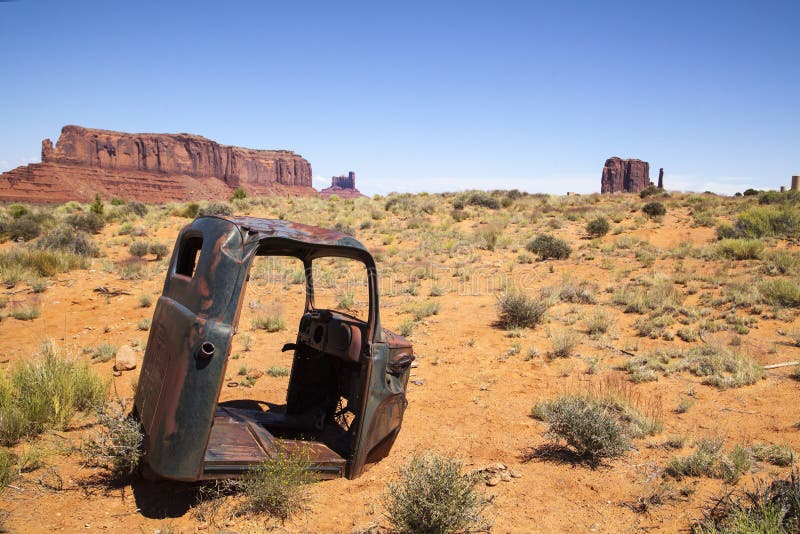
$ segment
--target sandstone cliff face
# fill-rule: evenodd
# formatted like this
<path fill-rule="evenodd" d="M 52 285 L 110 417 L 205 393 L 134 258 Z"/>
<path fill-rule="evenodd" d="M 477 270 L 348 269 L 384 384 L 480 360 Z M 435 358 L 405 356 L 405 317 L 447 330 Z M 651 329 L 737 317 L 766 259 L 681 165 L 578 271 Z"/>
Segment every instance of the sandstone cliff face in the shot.
<path fill-rule="evenodd" d="M 153 201 L 227 198 L 232 190 L 240 186 L 252 194 L 263 195 L 288 193 L 313 194 L 311 165 L 306 160 L 293 152 L 282 150 L 258 150 L 222 145 L 203 137 L 187 134 L 132 134 L 65 125 L 55 147 L 49 139 L 42 141 L 42 163 L 21 167 L 0 176 L 0 199 L 57 202 L 69 200 L 90 200 L 97 192 L 103 196 L 117 196 L 146 201 Z"/>
<path fill-rule="evenodd" d="M 355 172 L 351 171 L 348 175 L 336 176 L 332 177 L 331 182 L 331 186 L 320 191 L 321 196 L 327 198 L 334 194 L 342 198 L 353 198 L 366 197 L 355 187 Z"/>
<path fill-rule="evenodd" d="M 622 159 L 618 157 L 613 157 L 606 160 L 603 170 L 601 180 L 601 193 L 630 192 L 638 192 L 652 185 L 649 176 L 649 163 L 636 159 Z"/>

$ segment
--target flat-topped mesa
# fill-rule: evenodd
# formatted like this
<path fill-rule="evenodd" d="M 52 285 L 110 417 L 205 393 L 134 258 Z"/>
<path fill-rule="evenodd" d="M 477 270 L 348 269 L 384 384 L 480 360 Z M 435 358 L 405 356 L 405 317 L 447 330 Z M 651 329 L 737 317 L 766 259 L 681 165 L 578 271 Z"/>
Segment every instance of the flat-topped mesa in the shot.
<path fill-rule="evenodd" d="M 324 197 L 329 197 L 334 194 L 343 198 L 354 198 L 365 197 L 355 186 L 355 172 L 351 171 L 347 175 L 335 176 L 331 178 L 331 186 L 320 191 L 320 194 Z"/>
<path fill-rule="evenodd" d="M 69 125 L 64 127 L 55 148 L 49 138 L 42 142 L 42 161 L 116 170 L 134 170 L 201 177 L 216 177 L 235 187 L 241 184 L 267 185 L 271 183 L 278 183 L 291 186 L 311 186 L 311 167 L 307 161 L 293 152 L 285 150 L 258 150 L 222 145 L 198 135 L 184 134 L 131 134 Z"/>
<path fill-rule="evenodd" d="M 606 160 L 603 170 L 601 180 L 601 193 L 606 193 L 629 192 L 637 193 L 646 188 L 653 185 L 649 177 L 649 163 L 636 159 L 622 159 L 618 157 L 613 157 Z"/>
<path fill-rule="evenodd" d="M 293 152 L 286 150 L 260 150 L 222 145 L 198 135 L 186 134 L 133 134 L 68 125 L 64 127 L 55 146 L 49 139 L 42 140 L 42 163 L 21 167 L 0 175 L 0 200 L 22 200 L 52 202 L 71 200 L 91 200 L 95 194 L 147 201 L 211 199 L 226 199 L 237 186 L 255 195 L 284 194 L 315 194 L 311 185 L 312 171 L 309 162 Z"/>

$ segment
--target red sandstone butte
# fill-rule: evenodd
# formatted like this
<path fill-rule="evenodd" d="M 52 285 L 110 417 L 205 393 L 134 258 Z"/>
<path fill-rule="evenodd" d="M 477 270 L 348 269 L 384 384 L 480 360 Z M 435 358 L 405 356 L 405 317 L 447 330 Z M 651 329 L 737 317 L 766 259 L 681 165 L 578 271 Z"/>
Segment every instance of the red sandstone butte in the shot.
<path fill-rule="evenodd" d="M 0 175 L 0 201 L 63 202 L 71 200 L 89 201 L 97 194 L 105 198 L 117 197 L 148 202 L 227 199 L 238 186 L 252 195 L 296 194 L 309 195 L 317 192 L 311 187 L 312 171 L 309 162 L 295 153 L 285 150 L 258 150 L 222 145 L 198 135 L 184 134 L 131 134 L 69 125 L 64 127 L 55 147 L 49 139 L 42 140 L 42 162 L 19 167 Z"/>
<path fill-rule="evenodd" d="M 334 176 L 331 180 L 331 186 L 320 191 L 320 195 L 328 199 L 331 195 L 336 195 L 341 198 L 359 198 L 366 197 L 355 187 L 355 172 L 351 171 L 347 176 Z"/>
<path fill-rule="evenodd" d="M 629 192 L 637 193 L 649 186 L 653 185 L 649 177 L 649 163 L 636 159 L 622 159 L 618 157 L 613 157 L 606 160 L 603 170 L 601 180 L 601 193 L 606 193 Z"/>

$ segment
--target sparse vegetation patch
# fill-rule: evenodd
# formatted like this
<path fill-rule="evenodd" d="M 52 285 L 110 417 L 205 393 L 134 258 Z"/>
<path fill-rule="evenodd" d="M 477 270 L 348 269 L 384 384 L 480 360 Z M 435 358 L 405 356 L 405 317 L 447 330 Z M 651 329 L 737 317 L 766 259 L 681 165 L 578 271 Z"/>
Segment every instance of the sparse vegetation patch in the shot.
<path fill-rule="evenodd" d="M 475 489 L 477 477 L 462 474 L 463 467 L 461 463 L 454 459 L 429 453 L 413 457 L 409 464 L 401 469 L 397 480 L 389 484 L 384 498 L 387 520 L 397 532 L 407 534 L 472 532 L 484 530 L 488 525 L 481 515 L 489 501 Z"/>

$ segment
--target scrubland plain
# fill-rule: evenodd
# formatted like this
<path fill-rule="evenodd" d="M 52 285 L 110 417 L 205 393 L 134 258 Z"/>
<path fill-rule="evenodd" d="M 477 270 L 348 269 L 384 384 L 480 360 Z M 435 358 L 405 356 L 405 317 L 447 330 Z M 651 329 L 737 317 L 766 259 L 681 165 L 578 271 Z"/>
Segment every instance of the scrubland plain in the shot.
<path fill-rule="evenodd" d="M 395 499 L 432 471 L 440 484 L 464 489 L 466 497 L 445 515 L 456 520 L 437 531 L 492 527 L 493 532 L 613 532 L 697 530 L 711 532 L 744 523 L 798 525 L 798 508 L 781 508 L 765 489 L 774 480 L 791 478 L 800 444 L 800 366 L 767 367 L 800 359 L 800 213 L 795 193 L 766 193 L 733 198 L 705 194 L 593 195 L 561 197 L 505 191 L 390 196 L 369 199 L 251 198 L 241 194 L 226 203 L 145 205 L 118 199 L 47 207 L 17 204 L 0 207 L 0 314 L 0 530 L 214 531 L 249 532 L 276 525 L 290 532 L 378 532 L 418 528 L 402 522 L 420 515 Z M 120 416 L 129 409 L 139 370 L 112 373 L 119 350 L 141 358 L 176 234 L 194 215 L 207 213 L 279 218 L 341 230 L 364 242 L 379 262 L 382 325 L 411 338 L 416 352 L 403 428 L 391 454 L 360 478 L 303 485 L 297 493 L 277 493 L 254 478 L 242 488 L 145 481 L 135 474 L 139 434 Z M 304 301 L 303 267 L 295 260 L 259 258 L 253 268 L 220 400 L 248 398 L 283 404 L 292 358 L 279 349 L 293 339 Z M 363 272 L 331 260 L 314 273 L 322 305 L 363 317 L 366 301 Z M 287 461 L 266 478 L 304 482 Z M 761 508 L 730 505 L 747 490 L 762 497 Z"/>

